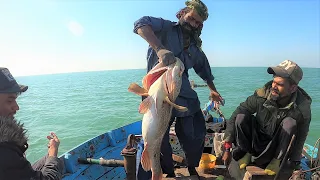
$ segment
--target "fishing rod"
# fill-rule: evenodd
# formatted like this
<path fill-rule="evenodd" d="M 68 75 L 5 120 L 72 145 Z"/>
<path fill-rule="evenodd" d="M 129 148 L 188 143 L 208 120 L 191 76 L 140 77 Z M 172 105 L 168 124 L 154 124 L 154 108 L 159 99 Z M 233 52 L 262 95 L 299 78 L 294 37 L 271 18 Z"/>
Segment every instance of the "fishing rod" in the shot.
<path fill-rule="evenodd" d="M 115 167 L 124 167 L 124 162 L 123 160 L 107 159 L 99 158 L 101 159 L 85 158 L 78 158 L 78 162 L 81 164 L 98 164 L 102 166 Z"/>

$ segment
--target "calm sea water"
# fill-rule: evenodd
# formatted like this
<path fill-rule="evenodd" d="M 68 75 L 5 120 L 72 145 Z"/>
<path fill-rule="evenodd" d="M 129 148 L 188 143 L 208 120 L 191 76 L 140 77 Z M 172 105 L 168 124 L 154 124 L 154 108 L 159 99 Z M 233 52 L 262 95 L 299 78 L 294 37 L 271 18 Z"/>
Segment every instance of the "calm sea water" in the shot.
<path fill-rule="evenodd" d="M 32 163 L 47 153 L 47 141 L 46 136 L 52 131 L 56 132 L 61 142 L 59 151 L 59 155 L 88 139 L 96 136 L 107 131 L 141 119 L 142 115 L 138 113 L 138 106 L 142 98 L 126 90 L 131 82 L 136 82 L 140 85 L 142 78 L 146 72 L 145 70 L 117 70 L 113 71 L 88 72 L 63 74 L 18 77 L 16 81 L 29 86 L 29 90 L 18 98 L 20 109 L 16 116 L 17 119 L 23 122 L 28 130 L 29 142 L 29 148 L 27 151 L 27 157 Z M 268 81 L 273 77 L 267 73 L 265 68 L 222 68 L 211 68 L 215 78 L 216 86 L 221 95 L 225 98 L 226 102 L 225 106 L 221 108 L 226 117 L 230 117 L 235 108 L 258 88 L 264 85 Z M 306 142 L 313 145 L 320 136 L 319 130 L 320 128 L 320 69 L 304 68 L 304 77 L 300 86 L 306 90 L 313 100 L 312 107 L 312 119 L 308 138 Z M 208 99 L 209 91 L 206 87 L 196 89 L 203 107 Z M 193 70 L 190 70 L 190 80 L 195 80 L 196 83 L 203 84 L 203 81 L 195 74 Z"/>

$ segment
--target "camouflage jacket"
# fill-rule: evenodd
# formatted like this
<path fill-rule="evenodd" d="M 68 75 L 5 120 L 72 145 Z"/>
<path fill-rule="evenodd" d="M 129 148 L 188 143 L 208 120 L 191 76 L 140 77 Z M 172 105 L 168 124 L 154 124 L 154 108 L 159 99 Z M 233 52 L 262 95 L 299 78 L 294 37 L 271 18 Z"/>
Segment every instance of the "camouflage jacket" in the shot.
<path fill-rule="evenodd" d="M 296 120 L 297 124 L 297 132 L 295 141 L 294 148 L 289 157 L 293 161 L 300 161 L 301 154 L 304 143 L 308 134 L 311 117 L 311 105 L 312 99 L 302 88 L 298 87 L 298 89 L 293 95 L 290 103 L 286 107 L 280 108 L 277 105 L 274 101 L 270 99 L 271 91 L 270 91 L 272 80 L 264 85 L 264 87 L 257 89 L 254 94 L 248 97 L 245 102 L 242 102 L 233 113 L 227 123 L 224 140 L 227 142 L 233 142 L 235 133 L 235 121 L 237 114 L 242 113 L 246 113 L 255 114 L 257 123 L 260 127 L 266 127 L 263 131 L 271 135 L 280 124 L 281 121 L 286 117 L 290 117 Z"/>

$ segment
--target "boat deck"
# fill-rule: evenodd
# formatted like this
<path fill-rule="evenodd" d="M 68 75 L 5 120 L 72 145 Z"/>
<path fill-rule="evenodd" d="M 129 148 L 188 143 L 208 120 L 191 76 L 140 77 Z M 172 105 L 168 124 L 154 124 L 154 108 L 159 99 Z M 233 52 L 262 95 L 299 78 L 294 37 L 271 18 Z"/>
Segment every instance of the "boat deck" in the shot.
<path fill-rule="evenodd" d="M 141 120 L 133 123 L 105 133 L 88 140 L 59 156 L 64 162 L 63 177 L 64 180 L 84 179 L 126 179 L 126 172 L 124 167 L 105 166 L 95 162 L 85 163 L 79 163 L 79 158 L 83 159 L 90 158 L 97 160 L 101 158 L 108 160 L 124 160 L 121 152 L 126 145 L 131 135 L 135 135 L 137 144 L 137 159 L 139 162 L 143 142 L 140 144 L 141 136 Z M 237 180 L 247 179 L 251 180 L 256 179 L 274 179 L 274 176 L 266 176 L 262 169 L 240 170 L 237 162 L 232 160 L 228 170 L 219 168 L 204 172 L 198 168 L 197 170 L 200 176 L 200 179 L 215 179 L 220 175 L 224 176 L 224 180 L 233 179 L 232 177 Z M 165 174 L 163 179 L 187 179 L 191 180 L 195 179 L 199 179 L 197 176 L 190 176 L 186 167 L 185 169 L 184 153 L 174 132 L 170 133 L 170 142 L 175 156 L 173 156 L 174 161 L 181 167 L 176 169 L 175 174 L 179 177 L 175 178 L 165 178 Z M 214 154 L 213 147 L 213 134 L 207 133 L 205 140 L 205 146 L 204 153 L 209 153 Z M 284 166 L 278 179 L 280 180 L 289 178 L 292 172 Z M 305 145 L 303 154 L 312 156 L 314 152 L 318 152 L 318 150 L 307 144 Z M 219 157 L 215 163 L 219 165 L 223 164 Z M 316 153 L 312 157 L 316 159 Z"/>
<path fill-rule="evenodd" d="M 224 169 L 214 169 L 208 170 L 204 172 L 204 171 L 198 168 L 197 171 L 199 173 L 200 179 L 201 180 L 214 180 L 220 175 L 224 176 L 224 180 L 252 180 L 259 179 L 268 180 L 272 180 L 276 177 L 274 176 L 270 176 L 265 174 L 264 169 L 254 166 L 247 166 L 246 170 L 240 170 L 237 162 L 233 160 L 230 164 L 229 169 L 230 170 Z M 163 176 L 165 180 L 175 180 L 173 179 L 180 180 L 198 180 L 199 178 L 196 176 L 190 176 L 188 171 L 187 168 L 175 168 L 175 174 L 179 177 L 173 178 L 166 178 L 165 179 L 166 175 Z M 289 179 L 292 173 L 292 169 L 285 165 L 282 170 L 278 177 L 279 180 L 285 179 Z M 237 178 L 232 178 L 232 177 L 236 177 Z"/>
<path fill-rule="evenodd" d="M 177 168 L 175 171 L 175 172 L 178 177 L 174 178 L 165 178 L 165 174 L 164 177 L 164 179 L 167 180 L 198 180 L 198 177 L 196 176 L 190 176 L 188 171 L 187 168 Z M 215 180 L 218 176 L 218 174 L 223 174 L 226 173 L 221 170 L 219 170 L 208 172 L 202 172 L 201 170 L 197 169 L 198 172 L 201 180 Z M 224 176 L 224 180 L 231 180 L 231 178 L 226 178 L 228 177 Z M 217 172 L 218 171 L 220 172 Z"/>

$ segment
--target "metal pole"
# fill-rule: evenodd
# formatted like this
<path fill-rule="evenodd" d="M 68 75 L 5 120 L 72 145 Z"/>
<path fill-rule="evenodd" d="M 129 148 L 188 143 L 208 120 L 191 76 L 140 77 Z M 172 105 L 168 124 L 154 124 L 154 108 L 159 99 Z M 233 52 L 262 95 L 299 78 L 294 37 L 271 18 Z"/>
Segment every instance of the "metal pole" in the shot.
<path fill-rule="evenodd" d="M 121 154 L 124 158 L 124 167 L 126 172 L 127 180 L 136 180 L 136 156 L 137 152 L 136 145 L 136 139 L 135 135 L 131 134 L 128 137 L 126 146 L 121 152 Z"/>
<path fill-rule="evenodd" d="M 81 164 L 99 164 L 103 166 L 114 167 L 123 167 L 124 165 L 124 161 L 122 160 L 110 159 L 106 159 L 100 158 L 100 159 L 84 158 L 78 158 L 78 162 Z"/>
<path fill-rule="evenodd" d="M 291 146 L 295 138 L 295 134 L 294 133 L 289 144 L 285 155 L 283 159 L 282 158 L 282 162 L 281 162 L 279 171 L 276 175 L 274 179 L 275 180 L 277 180 L 278 177 L 280 172 L 284 165 L 287 160 L 287 157 L 291 148 Z"/>
<path fill-rule="evenodd" d="M 319 142 L 318 150 L 316 163 L 315 163 L 314 167 L 320 166 L 320 144 Z M 312 168 L 312 167 L 311 166 L 311 168 Z"/>

